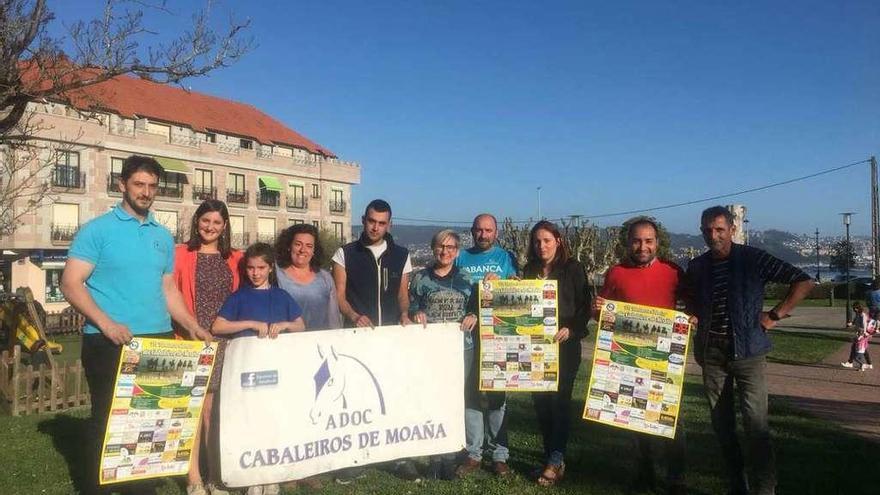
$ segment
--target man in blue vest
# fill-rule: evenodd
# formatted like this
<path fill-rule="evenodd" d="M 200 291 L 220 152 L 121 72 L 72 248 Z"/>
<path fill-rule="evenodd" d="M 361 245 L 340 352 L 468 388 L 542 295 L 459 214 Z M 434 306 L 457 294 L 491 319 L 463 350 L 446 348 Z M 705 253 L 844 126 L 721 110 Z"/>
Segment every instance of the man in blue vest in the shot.
<path fill-rule="evenodd" d="M 486 392 L 485 396 L 487 405 L 485 409 L 481 406 L 481 395 L 479 391 L 479 361 L 476 357 L 475 348 L 466 350 L 466 357 L 472 364 L 466 377 L 466 401 L 465 399 L 467 457 L 457 470 L 457 476 L 467 476 L 481 467 L 484 443 L 487 443 L 492 454 L 493 470 L 497 476 L 507 476 L 510 472 L 507 462 L 509 454 L 505 417 L 506 397 L 505 392 Z M 477 284 L 484 279 L 507 279 L 517 276 L 517 265 L 514 255 L 497 245 L 497 222 L 493 214 L 483 213 L 475 217 L 471 229 L 474 245 L 460 253 L 455 264 L 459 269 L 470 274 L 471 281 Z"/>
<path fill-rule="evenodd" d="M 89 441 L 95 442 L 95 457 L 89 456 L 88 484 L 83 491 L 87 493 L 96 493 L 99 456 L 112 400 L 121 347 L 134 337 L 172 338 L 171 318 L 180 323 L 193 339 L 210 340 L 210 333 L 201 327 L 187 309 L 173 278 L 174 242 L 170 232 L 157 222 L 149 210 L 152 205 L 163 169 L 154 158 L 134 155 L 124 160 L 119 185 L 123 200 L 110 211 L 86 223 L 73 240 L 62 278 L 62 291 L 67 301 L 86 318 L 82 346 L 82 360 L 91 398 L 91 428 Z M 146 493 L 154 487 L 127 483 L 113 487 L 126 493 Z"/>
<path fill-rule="evenodd" d="M 382 199 L 376 199 L 369 203 L 362 218 L 363 232 L 358 239 L 339 248 L 333 256 L 333 273 L 339 308 L 348 325 L 356 327 L 372 327 L 384 325 L 411 324 L 409 316 L 409 278 L 412 268 L 409 252 L 405 247 L 395 244 L 390 234 L 392 213 L 390 205 Z M 395 471 L 400 478 L 419 482 L 420 476 L 412 461 L 404 460 L 394 463 Z M 336 473 L 336 482 L 347 485 L 355 478 L 363 476 L 363 468 L 349 468 Z"/>
<path fill-rule="evenodd" d="M 688 313 L 697 317 L 698 321 L 694 345 L 695 358 L 702 368 L 704 387 L 710 405 L 712 425 L 720 444 L 730 477 L 731 494 L 775 494 L 776 478 L 775 462 L 768 420 L 768 393 L 765 373 L 766 355 L 771 350 L 771 342 L 767 334 L 781 318 L 785 318 L 810 291 L 814 284 L 810 277 L 801 270 L 757 248 L 732 243 L 736 231 L 733 214 L 721 205 L 704 210 L 701 217 L 701 231 L 709 251 L 690 261 L 687 272 L 688 286 L 692 291 L 692 299 L 688 305 Z M 737 438 L 734 387 L 739 398 L 753 473 L 751 487 L 747 476 L 743 453 Z M 769 281 L 791 286 L 785 298 L 769 311 L 763 311 L 764 287 Z"/>

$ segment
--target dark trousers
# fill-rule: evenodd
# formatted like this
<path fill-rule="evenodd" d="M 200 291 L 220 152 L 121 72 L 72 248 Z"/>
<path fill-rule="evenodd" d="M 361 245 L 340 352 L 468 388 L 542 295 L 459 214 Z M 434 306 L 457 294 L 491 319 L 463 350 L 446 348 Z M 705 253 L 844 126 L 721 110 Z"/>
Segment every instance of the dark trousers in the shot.
<path fill-rule="evenodd" d="M 545 459 L 548 464 L 560 464 L 564 459 L 571 426 L 571 401 L 574 382 L 581 362 L 581 350 L 580 339 L 572 338 L 560 344 L 559 349 L 559 380 L 557 392 L 536 392 L 532 394 L 533 403 L 543 440 Z"/>
<path fill-rule="evenodd" d="M 636 447 L 638 451 L 638 468 L 640 473 L 653 479 L 654 465 L 654 446 L 659 444 L 663 450 L 667 469 L 667 480 L 671 483 L 683 483 L 685 478 L 686 435 L 680 418 L 674 439 L 663 438 L 651 435 L 638 433 L 634 435 Z"/>
<path fill-rule="evenodd" d="M 90 445 L 86 446 L 87 458 L 87 481 L 83 491 L 87 494 L 104 494 L 114 492 L 138 494 L 151 493 L 158 482 L 153 480 L 120 483 L 100 487 L 99 482 L 100 456 L 108 418 L 112 401 L 116 375 L 122 346 L 115 345 L 102 334 L 85 334 L 82 341 L 81 358 L 89 390 L 91 402 L 91 417 L 88 423 L 88 438 Z M 143 335 L 139 337 L 170 337 L 171 333 L 152 335 Z"/>
<path fill-rule="evenodd" d="M 728 342 L 710 340 L 705 353 L 702 371 L 705 391 L 710 404 L 712 425 L 720 444 L 730 477 L 733 493 L 775 494 L 776 478 L 775 460 L 768 421 L 768 394 L 765 373 L 766 363 L 764 355 L 733 361 Z M 751 492 L 749 489 L 749 480 L 746 474 L 744 458 L 736 433 L 735 391 L 738 398 L 753 472 Z"/>

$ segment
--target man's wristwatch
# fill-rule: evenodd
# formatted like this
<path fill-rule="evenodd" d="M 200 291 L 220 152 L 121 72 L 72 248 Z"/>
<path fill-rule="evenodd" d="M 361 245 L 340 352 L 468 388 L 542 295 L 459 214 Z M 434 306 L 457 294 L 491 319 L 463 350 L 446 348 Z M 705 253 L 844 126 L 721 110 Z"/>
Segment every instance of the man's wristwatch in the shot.
<path fill-rule="evenodd" d="M 778 321 L 782 319 L 778 313 L 775 308 L 768 311 L 768 315 L 771 320 L 774 321 Z"/>

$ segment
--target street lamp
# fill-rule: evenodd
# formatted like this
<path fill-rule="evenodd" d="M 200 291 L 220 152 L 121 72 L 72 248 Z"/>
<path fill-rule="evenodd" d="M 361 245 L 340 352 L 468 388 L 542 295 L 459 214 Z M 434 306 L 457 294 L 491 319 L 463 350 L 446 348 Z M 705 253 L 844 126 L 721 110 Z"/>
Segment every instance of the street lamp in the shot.
<path fill-rule="evenodd" d="M 537 190 L 537 219 L 538 221 L 542 220 L 541 209 L 541 191 L 542 187 L 538 185 Z"/>
<path fill-rule="evenodd" d="M 851 297 L 850 266 L 851 251 L 850 236 L 850 228 L 852 212 L 844 212 L 841 213 L 845 227 L 846 236 L 845 257 L 845 271 L 846 293 L 846 323 L 848 326 L 851 322 Z"/>

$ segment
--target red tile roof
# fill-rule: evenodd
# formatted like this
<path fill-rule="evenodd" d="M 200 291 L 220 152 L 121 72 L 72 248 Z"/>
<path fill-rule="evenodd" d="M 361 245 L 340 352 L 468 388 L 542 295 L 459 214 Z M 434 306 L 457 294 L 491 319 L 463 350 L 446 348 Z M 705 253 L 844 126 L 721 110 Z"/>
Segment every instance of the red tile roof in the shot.
<path fill-rule="evenodd" d="M 99 109 L 115 113 L 128 118 L 140 117 L 187 126 L 199 132 L 213 132 L 251 138 L 263 144 L 279 144 L 298 147 L 329 157 L 337 157 L 332 151 L 306 138 L 253 106 L 135 77 L 129 76 L 119 76 L 107 81 L 67 93 L 71 103 L 82 110 Z M 22 79 L 27 79 L 27 70 Z"/>

